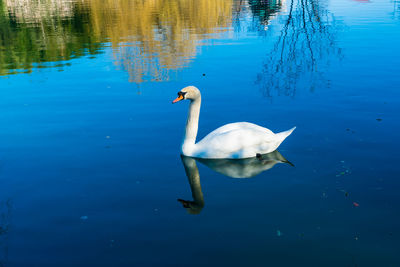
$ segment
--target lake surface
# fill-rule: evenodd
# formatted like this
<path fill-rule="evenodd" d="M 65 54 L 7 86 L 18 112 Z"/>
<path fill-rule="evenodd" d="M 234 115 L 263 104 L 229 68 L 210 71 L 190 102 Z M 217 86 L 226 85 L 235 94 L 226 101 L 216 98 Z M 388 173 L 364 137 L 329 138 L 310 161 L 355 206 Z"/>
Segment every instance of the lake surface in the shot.
<path fill-rule="evenodd" d="M 400 266 L 400 173 L 399 169 L 400 59 L 400 2 L 396 0 L 362 1 L 285 0 L 281 1 L 233 0 L 166 0 L 144 1 L 135 0 L 23 1 L 2 0 L 0 4 L 0 226 L 0 266 L 153 266 L 157 265 L 266 266 Z M 179 156 L 188 108 L 186 101 L 171 105 L 178 91 L 189 84 L 201 89 L 203 101 L 198 138 L 224 124 L 239 121 L 249 121 L 279 132 L 298 126 L 277 151 L 262 158 L 238 161 L 204 161 Z"/>

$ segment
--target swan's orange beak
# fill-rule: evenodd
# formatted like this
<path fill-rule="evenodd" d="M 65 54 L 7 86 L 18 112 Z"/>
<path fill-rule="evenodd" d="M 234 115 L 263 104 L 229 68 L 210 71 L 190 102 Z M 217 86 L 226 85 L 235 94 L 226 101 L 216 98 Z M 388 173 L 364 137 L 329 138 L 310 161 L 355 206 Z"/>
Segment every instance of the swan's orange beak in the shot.
<path fill-rule="evenodd" d="M 183 95 L 179 95 L 175 100 L 174 99 L 172 103 L 175 103 L 184 99 Z"/>

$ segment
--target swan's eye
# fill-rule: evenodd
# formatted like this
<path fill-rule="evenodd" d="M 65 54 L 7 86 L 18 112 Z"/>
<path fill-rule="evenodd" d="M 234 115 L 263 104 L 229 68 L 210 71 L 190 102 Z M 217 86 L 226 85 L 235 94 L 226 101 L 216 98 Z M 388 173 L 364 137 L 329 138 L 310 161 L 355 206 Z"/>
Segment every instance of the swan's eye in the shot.
<path fill-rule="evenodd" d="M 185 98 L 185 96 L 187 92 L 180 92 L 182 91 L 178 92 L 178 96 L 180 97 L 181 96 L 184 100 Z"/>

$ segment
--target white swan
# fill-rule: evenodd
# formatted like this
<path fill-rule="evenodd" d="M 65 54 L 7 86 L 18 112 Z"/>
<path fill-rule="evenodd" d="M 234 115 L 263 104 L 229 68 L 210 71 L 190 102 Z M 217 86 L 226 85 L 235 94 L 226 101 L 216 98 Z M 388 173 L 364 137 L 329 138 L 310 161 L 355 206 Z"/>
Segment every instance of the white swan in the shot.
<path fill-rule="evenodd" d="M 269 129 L 247 122 L 240 122 L 227 124 L 218 128 L 206 136 L 200 141 L 196 143 L 201 102 L 201 95 L 199 90 L 193 86 L 188 86 L 179 91 L 178 96 L 172 103 L 187 99 L 191 101 L 189 109 L 189 113 L 186 126 L 185 134 L 182 146 L 182 155 L 201 158 L 247 158 L 254 157 L 258 154 L 265 154 L 276 150 L 286 137 L 289 136 L 296 127 L 286 131 L 275 134 Z"/>

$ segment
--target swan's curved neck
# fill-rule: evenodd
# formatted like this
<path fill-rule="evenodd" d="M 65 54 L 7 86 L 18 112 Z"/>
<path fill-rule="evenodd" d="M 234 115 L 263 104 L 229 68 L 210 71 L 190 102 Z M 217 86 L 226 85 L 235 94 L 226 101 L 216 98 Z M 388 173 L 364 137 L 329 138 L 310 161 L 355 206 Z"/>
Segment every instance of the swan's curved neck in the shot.
<path fill-rule="evenodd" d="M 186 126 L 184 139 L 183 142 L 182 149 L 185 155 L 189 155 L 189 150 L 192 150 L 196 140 L 198 129 L 201 102 L 201 98 L 200 96 L 193 100 L 192 100 L 190 104 L 188 117 Z"/>

